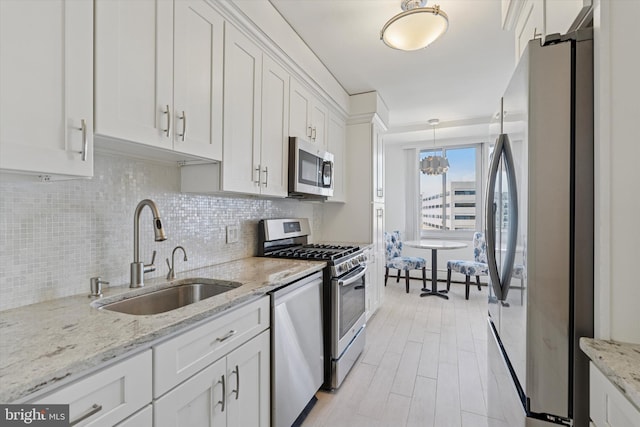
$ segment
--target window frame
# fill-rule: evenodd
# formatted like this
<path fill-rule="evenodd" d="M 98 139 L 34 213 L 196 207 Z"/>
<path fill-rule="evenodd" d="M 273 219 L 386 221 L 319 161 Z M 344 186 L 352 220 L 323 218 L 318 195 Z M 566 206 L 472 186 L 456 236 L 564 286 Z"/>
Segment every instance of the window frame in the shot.
<path fill-rule="evenodd" d="M 476 202 L 476 207 L 475 230 L 422 230 L 422 206 L 421 187 L 420 182 L 417 187 L 417 198 L 421 201 L 418 205 L 418 217 L 419 221 L 418 228 L 419 239 L 436 239 L 459 240 L 467 241 L 473 238 L 473 234 L 476 230 L 480 231 L 484 229 L 484 217 L 485 189 L 482 183 L 485 182 L 487 171 L 487 166 L 484 160 L 485 155 L 488 151 L 489 144 L 484 141 L 458 145 L 440 146 L 426 146 L 417 147 L 418 155 L 419 160 L 423 151 L 428 151 L 426 152 L 441 151 L 445 157 L 447 150 L 451 150 L 469 148 L 475 148 Z M 446 205 L 450 198 L 447 194 L 446 181 L 447 183 L 447 172 L 442 175 L 442 191 L 443 195 L 442 210 L 442 214 L 445 224 L 449 222 L 446 218 Z M 422 174 L 418 167 L 418 177 Z"/>

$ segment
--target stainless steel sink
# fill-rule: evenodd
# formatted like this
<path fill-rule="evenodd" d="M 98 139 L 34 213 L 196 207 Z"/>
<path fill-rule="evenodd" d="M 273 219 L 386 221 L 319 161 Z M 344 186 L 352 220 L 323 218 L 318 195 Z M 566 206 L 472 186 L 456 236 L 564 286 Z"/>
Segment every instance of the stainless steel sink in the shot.
<path fill-rule="evenodd" d="M 241 286 L 241 283 L 213 279 L 195 278 L 179 280 L 175 286 L 128 298 L 104 305 L 100 309 L 115 311 L 128 314 L 137 315 L 149 315 L 162 313 L 186 306 L 191 304 L 226 292 Z"/>

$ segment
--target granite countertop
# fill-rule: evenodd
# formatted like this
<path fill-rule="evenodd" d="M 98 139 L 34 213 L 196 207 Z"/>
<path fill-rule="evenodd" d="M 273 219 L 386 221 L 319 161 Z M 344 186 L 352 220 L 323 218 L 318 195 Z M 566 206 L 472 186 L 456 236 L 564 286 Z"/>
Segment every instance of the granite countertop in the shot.
<path fill-rule="evenodd" d="M 179 330 L 202 321 L 231 308 L 257 299 L 272 290 L 323 269 L 326 262 L 277 259 L 253 257 L 184 272 L 177 275 L 176 280 L 188 277 L 211 278 L 240 282 L 242 286 L 199 302 L 169 312 L 153 315 L 132 315 L 96 309 L 102 302 L 122 299 L 131 292 L 138 294 L 168 286 L 167 280 L 159 278 L 146 281 L 144 288 L 132 290 L 127 286 L 104 288 L 104 298 L 91 301 L 85 294 L 57 299 L 0 312 L 0 402 L 21 401 L 30 394 L 54 388 L 83 376 L 102 364 L 151 347 L 153 343 Z"/>
<path fill-rule="evenodd" d="M 609 378 L 636 407 L 640 408 L 640 344 L 634 344 L 588 338 L 582 337 L 580 340 L 580 348 L 603 373 Z"/>

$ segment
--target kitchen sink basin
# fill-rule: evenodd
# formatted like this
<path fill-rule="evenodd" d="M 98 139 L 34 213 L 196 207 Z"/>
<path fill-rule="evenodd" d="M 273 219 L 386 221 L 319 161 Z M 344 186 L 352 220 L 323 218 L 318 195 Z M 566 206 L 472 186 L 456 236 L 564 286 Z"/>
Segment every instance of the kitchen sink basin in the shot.
<path fill-rule="evenodd" d="M 140 295 L 135 296 L 111 303 L 105 304 L 101 309 L 136 315 L 149 315 L 167 312 L 226 292 L 241 286 L 241 283 L 221 280 L 200 278 L 192 278 L 179 280 L 174 286 Z"/>

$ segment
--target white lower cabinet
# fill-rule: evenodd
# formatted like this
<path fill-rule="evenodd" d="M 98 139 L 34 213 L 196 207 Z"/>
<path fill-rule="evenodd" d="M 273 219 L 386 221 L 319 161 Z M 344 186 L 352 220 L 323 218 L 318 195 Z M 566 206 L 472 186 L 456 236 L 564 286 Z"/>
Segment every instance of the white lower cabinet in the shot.
<path fill-rule="evenodd" d="M 268 329 L 239 347 L 169 392 L 154 403 L 155 427 L 234 426 L 268 427 L 269 423 L 270 387 L 270 337 Z"/>
<path fill-rule="evenodd" d="M 593 363 L 590 363 L 590 400 L 589 404 L 590 410 L 590 416 L 593 426 L 598 427 L 635 427 L 640 426 L 640 409 L 634 406 L 605 376 Z"/>
<path fill-rule="evenodd" d="M 144 408 L 120 423 L 117 424 L 116 427 L 153 427 L 153 406 L 150 404 Z"/>
<path fill-rule="evenodd" d="M 32 403 L 53 404 L 69 404 L 69 416 L 71 425 L 82 426 L 113 426 L 133 414 L 145 405 L 151 402 L 151 392 L 152 376 L 151 372 L 152 358 L 151 349 L 129 358 L 42 397 Z M 123 425 L 134 425 L 138 426 L 149 425 L 141 423 L 130 424 L 124 423 Z"/>

